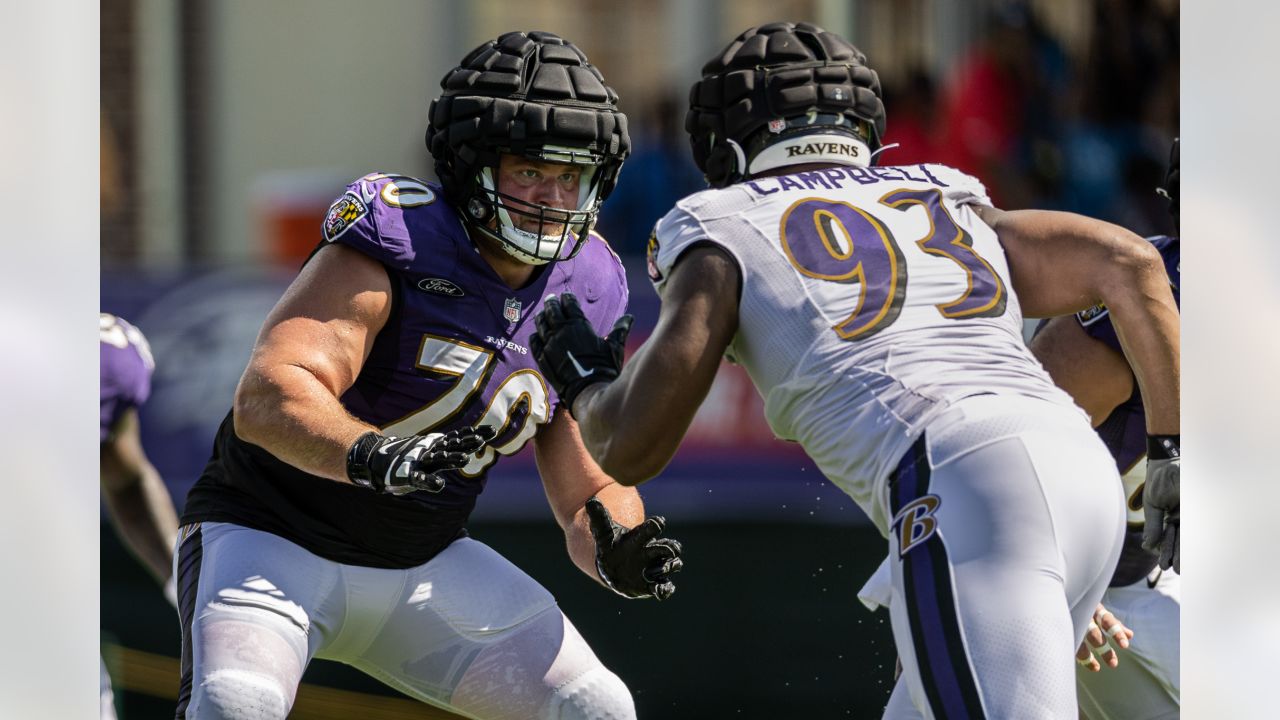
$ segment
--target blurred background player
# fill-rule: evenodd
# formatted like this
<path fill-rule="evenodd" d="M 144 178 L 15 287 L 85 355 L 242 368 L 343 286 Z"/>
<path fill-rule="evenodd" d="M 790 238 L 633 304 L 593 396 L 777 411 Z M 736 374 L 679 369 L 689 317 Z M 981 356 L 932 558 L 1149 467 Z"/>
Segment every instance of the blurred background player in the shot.
<path fill-rule="evenodd" d="M 442 79 L 442 94 L 432 103 L 426 139 L 443 186 L 400 175 L 370 174 L 350 184 L 323 221 L 323 241 L 266 320 L 204 474 L 188 496 L 178 565 L 184 648 L 179 717 L 286 717 L 305 666 L 315 656 L 344 662 L 419 700 L 477 718 L 633 718 L 633 701 L 624 682 L 602 665 L 544 587 L 465 531 L 491 465 L 533 440 L 539 472 L 572 559 L 582 571 L 625 597 L 670 597 L 680 544 L 664 537 L 662 518 L 646 518 L 639 496 L 602 473 L 583 448 L 576 426 L 538 372 L 527 348 L 534 313 L 546 293 L 580 292 L 595 322 L 612 324 L 626 309 L 627 292 L 619 259 L 591 229 L 601 203 L 610 193 L 629 148 L 625 116 L 617 110 L 617 96 L 579 49 L 551 33 L 511 32 L 478 46 Z"/>
<path fill-rule="evenodd" d="M 1157 255 L 1142 239 L 1116 226 L 1065 213 L 996 211 L 979 181 L 947 166 L 870 167 L 885 127 L 877 77 L 850 43 L 811 24 L 775 23 L 748 29 L 703 67 L 686 121 L 695 159 L 714 189 L 685 198 L 659 222 L 650 241 L 650 274 L 664 302 L 656 330 L 622 370 L 622 325 L 601 339 L 574 296 L 548 300 L 531 347 L 544 372 L 574 412 L 593 457 L 620 482 L 636 485 L 657 473 L 675 451 L 725 355 L 744 366 L 764 398 L 769 423 L 780 438 L 798 440 L 827 476 L 854 498 L 890 542 L 893 630 L 905 667 L 898 688 L 924 717 L 1076 718 L 1072 657 L 1115 566 L 1124 530 L 1116 468 L 1084 416 L 1035 361 L 1022 339 L 1022 315 L 1053 316 L 1103 300 L 1111 308 L 1154 410 L 1148 420 L 1153 432 L 1176 432 L 1178 405 L 1177 311 Z"/>
<path fill-rule="evenodd" d="M 1172 568 L 1162 568 L 1158 554 L 1143 547 L 1144 513 L 1141 500 L 1147 477 L 1144 457 L 1149 453 L 1142 393 L 1122 349 L 1109 310 L 1103 304 L 1077 314 L 1048 320 L 1033 338 L 1030 347 L 1052 377 L 1087 412 L 1112 455 L 1124 481 L 1128 522 L 1119 563 L 1101 602 L 1136 634 L 1117 667 L 1099 672 L 1077 671 L 1081 710 L 1092 720 L 1177 718 L 1180 711 L 1180 575 Z M 1161 253 L 1175 299 L 1180 300 L 1180 244 L 1178 236 L 1157 236 L 1147 239 Z M 1164 188 L 1176 228 L 1178 224 L 1179 173 L 1178 140 L 1174 141 Z M 1177 448 L 1177 436 L 1169 438 Z"/>
<path fill-rule="evenodd" d="M 174 584 L 172 575 L 174 542 L 177 535 L 177 518 L 171 498 L 159 474 L 148 459 L 141 442 L 138 408 L 149 398 L 154 362 L 147 340 L 137 328 L 122 319 L 107 313 L 100 313 L 100 469 L 103 498 L 117 531 L 134 554 L 162 586 L 165 597 L 176 606 Z M 101 709 L 103 718 L 115 718 L 113 694 L 104 662 L 101 674 Z"/>

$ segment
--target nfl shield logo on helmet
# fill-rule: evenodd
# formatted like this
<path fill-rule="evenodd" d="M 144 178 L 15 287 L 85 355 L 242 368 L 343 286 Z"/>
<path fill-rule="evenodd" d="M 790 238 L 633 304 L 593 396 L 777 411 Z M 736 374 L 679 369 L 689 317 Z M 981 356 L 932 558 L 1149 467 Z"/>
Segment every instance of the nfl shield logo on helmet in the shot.
<path fill-rule="evenodd" d="M 786 120 L 781 118 L 776 118 L 769 121 L 767 125 L 769 131 L 775 134 L 780 133 L 786 129 Z"/>
<path fill-rule="evenodd" d="M 503 316 L 511 323 L 515 323 L 519 321 L 521 313 L 522 305 L 521 300 L 514 298 L 507 298 L 504 305 Z"/>

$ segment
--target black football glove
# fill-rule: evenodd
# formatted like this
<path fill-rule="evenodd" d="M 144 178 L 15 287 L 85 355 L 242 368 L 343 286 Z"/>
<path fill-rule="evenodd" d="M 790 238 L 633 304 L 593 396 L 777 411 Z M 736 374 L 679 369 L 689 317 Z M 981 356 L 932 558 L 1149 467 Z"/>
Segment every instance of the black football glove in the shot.
<path fill-rule="evenodd" d="M 350 448 L 347 458 L 348 477 L 357 485 L 394 495 L 403 495 L 416 490 L 438 493 L 444 488 L 445 480 L 441 473 L 463 467 L 495 436 L 495 430 L 490 425 L 474 428 L 459 428 L 443 434 L 436 433 L 399 438 L 371 432 L 361 436 Z"/>
<path fill-rule="evenodd" d="M 682 569 L 682 546 L 677 540 L 658 537 L 665 529 L 665 520 L 660 516 L 650 517 L 637 527 L 628 530 L 614 522 L 609 511 L 598 498 L 592 497 L 585 505 L 596 547 L 596 566 L 601 579 L 613 592 L 632 599 L 653 597 L 661 601 L 670 597 L 676 591 L 670 576 Z"/>
<path fill-rule="evenodd" d="M 598 382 L 608 382 L 617 378 L 621 369 L 626 338 L 630 330 L 633 319 L 632 315 L 622 315 L 614 325 L 607 337 L 601 339 L 583 312 L 576 297 L 571 293 L 565 293 L 561 297 L 547 296 L 542 310 L 535 317 L 536 332 L 530 337 L 530 348 L 543 374 L 557 392 L 563 405 L 572 413 L 574 399 L 587 387 Z"/>
<path fill-rule="evenodd" d="M 1180 573 L 1180 452 L 1178 436 L 1155 436 L 1148 438 L 1148 457 L 1146 478 L 1142 498 L 1142 506 L 1144 510 L 1144 526 L 1142 546 L 1149 551 L 1159 553 L 1159 567 L 1166 570 L 1172 567 L 1174 571 Z"/>

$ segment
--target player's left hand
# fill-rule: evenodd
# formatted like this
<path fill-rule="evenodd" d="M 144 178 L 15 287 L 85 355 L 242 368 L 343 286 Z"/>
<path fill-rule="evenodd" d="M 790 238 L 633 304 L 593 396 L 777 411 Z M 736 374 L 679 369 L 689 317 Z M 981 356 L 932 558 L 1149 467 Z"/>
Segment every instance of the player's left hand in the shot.
<path fill-rule="evenodd" d="M 598 335 L 573 294 L 566 293 L 559 297 L 552 295 L 546 298 L 543 309 L 535 317 L 536 332 L 530 337 L 530 349 L 543 374 L 556 391 L 565 407 L 572 413 L 574 400 L 586 387 L 599 382 L 608 382 L 616 379 L 621 371 L 625 342 L 633 320 L 632 315 L 623 315 L 615 324 L 607 337 L 603 338 Z"/>
<path fill-rule="evenodd" d="M 1104 664 L 1112 669 L 1118 667 L 1119 660 L 1116 648 L 1127 649 L 1134 635 L 1133 631 L 1122 624 L 1119 619 L 1099 603 L 1091 620 L 1084 640 L 1079 647 L 1075 657 L 1078 664 L 1092 672 L 1099 672 Z"/>
<path fill-rule="evenodd" d="M 1171 567 L 1180 574 L 1180 451 L 1176 436 L 1149 437 L 1147 473 L 1143 491 L 1144 527 L 1142 545 L 1147 550 L 1159 553 L 1159 566 L 1166 571 Z"/>
<path fill-rule="evenodd" d="M 601 580 L 614 592 L 630 599 L 653 597 L 661 601 L 670 597 L 676 591 L 670 576 L 682 569 L 682 546 L 677 540 L 659 537 L 665 528 L 665 520 L 660 516 L 649 517 L 637 527 L 628 529 L 614 522 L 609 511 L 596 496 L 586 502 L 586 510 L 596 545 L 596 564 Z"/>

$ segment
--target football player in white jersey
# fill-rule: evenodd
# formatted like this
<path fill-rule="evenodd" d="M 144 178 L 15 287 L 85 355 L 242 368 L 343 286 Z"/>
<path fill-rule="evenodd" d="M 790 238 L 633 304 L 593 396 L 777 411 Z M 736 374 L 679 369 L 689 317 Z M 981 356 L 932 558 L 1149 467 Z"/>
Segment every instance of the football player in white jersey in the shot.
<path fill-rule="evenodd" d="M 1073 656 L 1117 562 L 1124 524 L 1121 489 L 1114 463 L 1082 412 L 1051 380 L 1022 341 L 1022 317 L 1064 315 L 1106 302 L 1148 403 L 1147 433 L 1178 433 L 1178 314 L 1158 253 L 1138 236 L 1109 224 L 1066 213 L 996 211 L 978 180 L 946 166 L 874 167 L 872 161 L 885 127 L 878 78 L 848 41 L 809 24 L 774 23 L 746 30 L 703 68 L 686 121 L 695 157 L 712 188 L 683 199 L 659 222 L 649 244 L 650 273 L 664 304 L 655 331 L 623 370 L 624 322 L 602 339 L 570 295 L 547 302 L 530 349 L 577 419 L 589 452 L 619 483 L 638 484 L 657 474 L 673 455 L 725 356 L 744 366 L 764 399 L 767 420 L 778 437 L 799 442 L 828 478 L 854 498 L 888 540 L 892 574 L 891 621 L 904 668 L 899 689 L 923 717 L 1077 718 Z"/>

